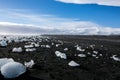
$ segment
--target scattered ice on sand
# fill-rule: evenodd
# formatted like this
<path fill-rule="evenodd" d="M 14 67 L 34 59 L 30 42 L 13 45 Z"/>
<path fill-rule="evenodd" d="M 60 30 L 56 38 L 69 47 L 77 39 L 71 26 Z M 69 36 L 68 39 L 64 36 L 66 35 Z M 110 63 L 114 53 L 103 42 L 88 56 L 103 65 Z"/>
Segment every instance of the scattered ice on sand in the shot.
<path fill-rule="evenodd" d="M 80 64 L 79 64 L 72 60 L 72 61 L 69 62 L 68 65 L 73 67 L 80 66 Z"/>
<path fill-rule="evenodd" d="M 32 68 L 34 64 L 35 64 L 33 60 L 29 61 L 31 62 L 24 62 L 24 65 L 29 68 Z"/>
<path fill-rule="evenodd" d="M 6 78 L 15 78 L 21 75 L 26 72 L 26 68 L 23 64 L 16 62 L 10 62 L 6 64 L 1 67 L 1 74 Z"/>

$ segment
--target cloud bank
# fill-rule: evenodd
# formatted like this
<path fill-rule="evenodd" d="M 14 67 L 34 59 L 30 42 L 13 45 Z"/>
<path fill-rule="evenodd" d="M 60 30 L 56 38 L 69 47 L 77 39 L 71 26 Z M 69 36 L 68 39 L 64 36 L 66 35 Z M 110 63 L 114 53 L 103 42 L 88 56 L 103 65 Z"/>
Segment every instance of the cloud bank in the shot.
<path fill-rule="evenodd" d="M 80 22 L 64 23 L 61 25 L 66 26 L 65 28 L 61 27 L 56 28 L 50 27 L 52 28 L 42 27 L 42 28 L 38 26 L 27 24 L 21 24 L 6 22 L 0 22 L 0 34 L 65 34 L 80 35 L 110 35 L 112 34 L 117 35 L 115 34 L 119 35 L 120 33 L 120 28 L 116 28 L 104 27 L 100 27 L 100 26 L 90 22 Z"/>
<path fill-rule="evenodd" d="M 93 22 L 87 21 L 81 21 L 77 19 L 75 19 L 61 18 L 56 16 L 50 15 L 46 15 L 38 14 L 40 15 L 34 14 L 28 14 L 31 13 L 27 11 L 28 13 L 24 12 L 27 10 L 24 11 L 20 10 L 0 10 L 1 15 L 0 16 L 0 34 L 65 34 L 82 35 L 109 35 L 113 34 L 116 35 L 120 35 L 120 28 L 114 28 L 110 27 L 102 26 Z"/>
<path fill-rule="evenodd" d="M 120 0 L 55 0 L 61 2 L 68 3 L 81 4 L 96 4 L 101 5 L 114 6 L 120 6 Z"/>

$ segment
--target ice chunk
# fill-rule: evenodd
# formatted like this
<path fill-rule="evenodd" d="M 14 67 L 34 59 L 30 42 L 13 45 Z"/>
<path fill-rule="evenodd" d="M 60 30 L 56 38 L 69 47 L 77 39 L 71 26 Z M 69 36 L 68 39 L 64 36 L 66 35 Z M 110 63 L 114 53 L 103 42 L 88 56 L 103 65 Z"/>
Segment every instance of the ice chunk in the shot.
<path fill-rule="evenodd" d="M 68 48 L 65 48 L 64 51 L 68 51 Z"/>
<path fill-rule="evenodd" d="M 114 55 L 110 58 L 113 58 L 113 60 L 118 61 L 120 61 L 120 58 L 116 57 L 116 55 Z"/>
<path fill-rule="evenodd" d="M 46 47 L 46 45 L 41 45 L 41 47 Z"/>
<path fill-rule="evenodd" d="M 102 56 L 102 54 L 98 54 L 101 56 Z"/>
<path fill-rule="evenodd" d="M 81 47 L 77 47 L 76 51 L 77 50 L 83 52 L 85 51 L 85 49 L 81 49 Z"/>
<path fill-rule="evenodd" d="M 4 47 L 8 45 L 6 41 L 5 40 L 1 40 L 3 41 L 0 41 L 0 45 Z"/>
<path fill-rule="evenodd" d="M 89 46 L 93 49 L 95 48 L 95 44 Z"/>
<path fill-rule="evenodd" d="M 65 53 L 63 53 L 59 56 L 63 59 L 67 59 L 67 57 Z"/>
<path fill-rule="evenodd" d="M 100 57 L 97 56 L 94 58 L 98 59 Z"/>
<path fill-rule="evenodd" d="M 51 43 L 51 45 L 54 45 L 54 43 Z"/>
<path fill-rule="evenodd" d="M 31 62 L 24 62 L 24 65 L 29 68 L 32 68 L 34 64 L 35 64 L 33 60 L 29 61 Z"/>
<path fill-rule="evenodd" d="M 98 51 L 93 51 L 93 53 L 98 54 Z"/>
<path fill-rule="evenodd" d="M 56 44 L 56 47 L 59 47 L 60 44 Z"/>
<path fill-rule="evenodd" d="M 72 61 L 69 62 L 68 65 L 73 67 L 80 66 L 80 64 L 79 64 L 72 60 Z"/>
<path fill-rule="evenodd" d="M 11 58 L 0 58 L 0 70 L 1 68 L 4 64 L 5 64 L 9 62 L 13 62 L 15 61 Z"/>
<path fill-rule="evenodd" d="M 46 45 L 46 48 L 51 48 L 50 45 Z"/>
<path fill-rule="evenodd" d="M 34 48 L 28 49 L 30 48 L 24 50 L 27 52 L 31 52 L 36 51 L 36 48 Z"/>
<path fill-rule="evenodd" d="M 58 57 L 62 54 L 61 53 L 60 51 L 55 51 L 56 56 Z"/>
<path fill-rule="evenodd" d="M 56 56 L 62 58 L 63 59 L 67 59 L 67 57 L 65 53 L 61 53 L 60 51 L 55 51 Z"/>
<path fill-rule="evenodd" d="M 23 51 L 21 47 L 17 48 L 13 48 L 12 52 L 22 52 Z"/>
<path fill-rule="evenodd" d="M 37 44 L 33 44 L 36 46 L 34 47 L 39 47 L 41 45 Z"/>
<path fill-rule="evenodd" d="M 94 57 L 96 57 L 96 55 L 94 54 L 91 55 Z"/>
<path fill-rule="evenodd" d="M 86 57 L 86 55 L 84 54 L 78 54 L 79 57 Z"/>
<path fill-rule="evenodd" d="M 86 54 L 90 55 L 92 53 L 89 52 Z"/>
<path fill-rule="evenodd" d="M 27 48 L 31 48 L 34 47 L 32 44 L 30 45 L 26 45 L 23 47 Z"/>
<path fill-rule="evenodd" d="M 6 78 L 15 78 L 21 75 L 26 72 L 26 68 L 23 64 L 16 62 L 10 62 L 6 64 L 1 67 L 1 74 Z"/>

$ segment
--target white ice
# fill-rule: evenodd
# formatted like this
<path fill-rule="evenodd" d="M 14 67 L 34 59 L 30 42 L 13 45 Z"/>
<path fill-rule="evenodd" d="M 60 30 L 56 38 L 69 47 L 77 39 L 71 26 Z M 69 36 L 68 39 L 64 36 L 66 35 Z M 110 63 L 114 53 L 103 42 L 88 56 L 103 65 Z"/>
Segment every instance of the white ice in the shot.
<path fill-rule="evenodd" d="M 31 62 L 24 62 L 24 65 L 29 68 L 32 68 L 34 64 L 35 64 L 33 60 L 29 61 Z"/>
<path fill-rule="evenodd" d="M 86 55 L 84 54 L 78 54 L 79 57 L 86 57 Z"/>
<path fill-rule="evenodd" d="M 80 66 L 80 64 L 79 64 L 72 60 L 72 61 L 69 62 L 68 65 L 73 67 Z"/>
<path fill-rule="evenodd" d="M 62 58 L 63 59 L 67 59 L 67 57 L 65 53 L 61 53 L 60 51 L 55 51 L 56 56 Z"/>
<path fill-rule="evenodd" d="M 13 48 L 12 52 L 22 52 L 23 51 L 21 47 L 17 47 L 19 48 Z"/>
<path fill-rule="evenodd" d="M 1 74 L 6 78 L 15 78 L 21 75 L 26 72 L 26 68 L 23 64 L 16 62 L 10 62 L 6 64 L 1 67 Z"/>

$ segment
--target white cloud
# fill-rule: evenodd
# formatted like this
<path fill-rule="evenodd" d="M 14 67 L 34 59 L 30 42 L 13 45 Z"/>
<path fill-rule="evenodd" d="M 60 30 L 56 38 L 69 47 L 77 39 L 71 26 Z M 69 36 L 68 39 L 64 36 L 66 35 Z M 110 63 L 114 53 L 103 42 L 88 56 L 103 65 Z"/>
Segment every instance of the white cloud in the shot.
<path fill-rule="evenodd" d="M 57 0 L 55 1 L 65 2 L 63 3 L 68 3 L 81 4 L 96 4 L 101 5 L 114 6 L 120 6 L 120 0 Z"/>
<path fill-rule="evenodd" d="M 23 11 L 24 12 L 17 10 L 0 10 L 1 15 L 0 16 L 0 34 L 78 34 L 83 35 L 81 34 L 86 35 L 105 35 L 116 34 L 120 34 L 120 28 L 114 28 L 102 26 L 92 22 L 88 21 L 81 21 L 77 19 L 75 19 L 61 18 L 56 16 L 50 15 L 46 15 L 38 14 L 40 15 L 33 14 L 29 14 Z"/>
<path fill-rule="evenodd" d="M 64 23 L 61 25 L 61 29 L 59 26 L 59 28 L 55 27 L 57 28 L 53 27 L 55 28 L 51 27 L 52 28 L 47 27 L 44 27 L 42 28 L 38 26 L 27 24 L 21 24 L 6 22 L 0 22 L 0 34 L 75 34 L 79 35 L 77 34 L 88 35 L 105 35 L 116 34 L 120 34 L 120 28 L 116 28 L 102 27 L 93 23 L 89 22 L 73 22 L 69 24 L 70 23 Z M 65 27 L 66 26 L 68 27 Z"/>

